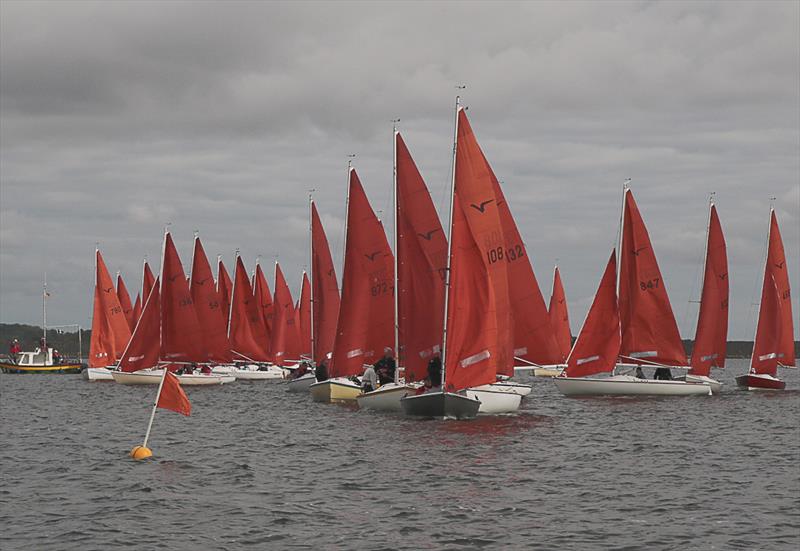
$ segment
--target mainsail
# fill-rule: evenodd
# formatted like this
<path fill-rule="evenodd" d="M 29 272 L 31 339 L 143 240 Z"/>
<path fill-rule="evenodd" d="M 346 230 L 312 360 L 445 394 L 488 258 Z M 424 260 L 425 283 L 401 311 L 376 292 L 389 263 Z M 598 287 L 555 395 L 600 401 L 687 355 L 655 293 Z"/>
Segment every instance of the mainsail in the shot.
<path fill-rule="evenodd" d="M 315 205 L 312 201 L 311 207 L 312 287 L 313 300 L 312 304 L 313 312 L 313 359 L 318 364 L 332 353 L 336 332 L 336 327 L 340 306 L 340 299 L 338 283 L 327 239 Z"/>
<path fill-rule="evenodd" d="M 429 192 L 399 132 L 395 133 L 397 168 L 397 202 L 396 221 L 398 308 L 398 329 L 401 355 L 400 362 L 405 369 L 405 381 L 417 381 L 427 377 L 427 365 L 432 354 L 440 352 L 444 310 L 445 278 L 447 263 L 447 240 Z"/>
<path fill-rule="evenodd" d="M 393 256 L 382 225 L 373 212 L 355 170 L 351 168 L 349 174 L 349 192 L 345 256 L 342 285 L 342 294 L 330 373 L 331 377 L 346 376 L 363 373 L 363 363 L 372 363 L 380 357 L 385 347 L 391 347 L 394 341 L 393 268 Z"/>
<path fill-rule="evenodd" d="M 712 367 L 725 368 L 729 304 L 729 284 L 726 245 L 715 205 L 711 203 L 710 210 L 703 284 L 700 306 L 691 363 L 690 375 L 709 376 Z"/>
<path fill-rule="evenodd" d="M 619 293 L 619 306 L 622 336 L 621 355 L 624 359 L 669 365 L 687 366 L 686 356 L 661 273 L 645 226 L 630 189 L 626 189 L 625 195 L 620 262 Z"/>
<path fill-rule="evenodd" d="M 751 361 L 751 373 L 766 374 L 776 377 L 778 366 L 795 366 L 795 360 L 791 300 L 789 280 L 784 249 L 776 215 L 773 208 L 770 214 L 770 224 L 768 242 L 768 250 L 766 259 L 758 321 Z"/>

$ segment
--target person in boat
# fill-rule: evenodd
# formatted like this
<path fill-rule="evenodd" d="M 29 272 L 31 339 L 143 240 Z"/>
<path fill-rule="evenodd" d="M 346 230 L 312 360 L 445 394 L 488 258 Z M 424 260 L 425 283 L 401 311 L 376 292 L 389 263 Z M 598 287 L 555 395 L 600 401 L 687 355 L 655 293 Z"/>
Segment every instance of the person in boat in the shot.
<path fill-rule="evenodd" d="M 427 367 L 428 375 L 427 379 L 430 383 L 432 387 L 436 387 L 441 386 L 442 360 L 439 353 L 435 352 L 429 362 Z"/>
<path fill-rule="evenodd" d="M 53 352 L 53 362 L 56 366 L 57 365 L 61 363 L 62 358 L 58 350 L 54 349 Z"/>
<path fill-rule="evenodd" d="M 433 385 L 432 385 L 430 377 L 426 377 L 423 381 L 423 385 L 418 388 L 415 392 L 416 395 L 424 394 L 426 392 L 432 389 Z"/>
<path fill-rule="evenodd" d="M 204 364 L 201 368 L 201 373 L 205 375 L 210 375 L 212 372 L 212 370 L 210 366 L 206 364 Z"/>
<path fill-rule="evenodd" d="M 309 372 L 309 362 L 304 361 L 299 364 L 297 368 L 290 372 L 286 378 L 290 380 L 298 379 L 303 376 Z"/>
<path fill-rule="evenodd" d="M 325 381 L 329 378 L 328 371 L 327 359 L 323 359 L 317 367 L 316 366 L 315 372 L 316 380 L 319 382 Z"/>
<path fill-rule="evenodd" d="M 639 379 L 646 379 L 646 377 L 641 367 L 642 366 L 637 366 L 635 372 L 634 376 Z"/>
<path fill-rule="evenodd" d="M 14 338 L 12 342 L 9 347 L 9 351 L 11 358 L 12 362 L 17 363 L 18 359 L 18 355 L 21 353 L 22 349 L 20 344 L 17 338 Z"/>
<path fill-rule="evenodd" d="M 365 370 L 363 375 L 361 379 L 362 391 L 365 393 L 370 392 L 374 390 L 378 387 L 378 378 L 377 374 L 373 365 L 368 365 Z"/>
<path fill-rule="evenodd" d="M 384 356 L 374 364 L 374 369 L 377 374 L 379 383 L 382 385 L 392 382 L 394 382 L 396 366 L 395 360 L 393 354 L 392 348 L 386 347 L 384 350 Z"/>
<path fill-rule="evenodd" d="M 655 370 L 654 379 L 659 380 L 673 380 L 672 374 L 670 369 L 666 367 L 660 367 Z"/>

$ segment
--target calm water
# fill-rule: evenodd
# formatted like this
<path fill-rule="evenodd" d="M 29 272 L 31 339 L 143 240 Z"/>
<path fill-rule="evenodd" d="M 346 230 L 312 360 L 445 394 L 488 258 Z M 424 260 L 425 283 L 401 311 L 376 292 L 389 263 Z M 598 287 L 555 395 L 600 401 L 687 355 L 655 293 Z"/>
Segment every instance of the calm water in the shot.
<path fill-rule="evenodd" d="M 653 399 L 622 398 L 566 399 L 547 380 L 524 379 L 535 385 L 518 415 L 463 421 L 418 421 L 311 402 L 309 396 L 286 393 L 281 384 L 257 382 L 187 390 L 194 409 L 190 418 L 159 409 L 151 438 L 154 460 L 134 463 L 126 453 L 142 439 L 156 387 L 127 387 L 111 383 L 88 383 L 79 376 L 0 376 L 2 436 L 0 448 L 0 548 L 5 549 L 235 549 L 239 548 L 414 549 L 538 548 L 543 549 L 797 549 L 800 539 L 800 375 L 784 371 L 790 390 L 778 394 L 737 392 L 733 377 L 745 371 L 745 363 L 735 360 L 719 378 L 727 384 L 721 396 Z"/>

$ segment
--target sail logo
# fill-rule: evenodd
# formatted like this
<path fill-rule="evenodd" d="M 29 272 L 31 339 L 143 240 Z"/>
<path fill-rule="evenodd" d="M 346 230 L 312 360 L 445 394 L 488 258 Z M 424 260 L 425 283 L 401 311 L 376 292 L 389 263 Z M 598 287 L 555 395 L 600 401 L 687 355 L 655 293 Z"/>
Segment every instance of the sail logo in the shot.
<path fill-rule="evenodd" d="M 491 200 L 482 201 L 479 205 L 471 204 L 469 205 L 473 208 L 477 210 L 482 214 L 485 213 L 485 209 L 488 204 L 494 201 L 494 199 L 489 199 Z"/>
<path fill-rule="evenodd" d="M 419 236 L 428 241 L 431 241 L 432 237 L 432 235 L 438 231 L 440 230 L 437 228 L 432 230 L 431 230 L 424 234 L 420 233 L 418 233 Z"/>
<path fill-rule="evenodd" d="M 360 349 L 355 349 L 348 352 L 347 351 L 346 357 L 349 359 L 359 356 L 364 354 L 363 350 L 359 348 Z"/>
<path fill-rule="evenodd" d="M 642 251 L 647 249 L 648 247 L 644 246 L 646 247 L 641 247 L 632 251 L 632 254 L 635 256 L 639 256 L 639 253 Z"/>
<path fill-rule="evenodd" d="M 461 360 L 460 365 L 463 368 L 476 364 L 491 357 L 490 350 L 484 350 L 478 353 Z"/>
<path fill-rule="evenodd" d="M 365 255 L 370 261 L 374 261 L 376 256 L 380 253 L 380 251 L 376 251 L 370 254 L 365 254 Z"/>
<path fill-rule="evenodd" d="M 515 356 L 520 356 L 528 353 L 528 351 L 527 347 L 522 347 L 518 348 L 515 348 L 513 352 Z"/>

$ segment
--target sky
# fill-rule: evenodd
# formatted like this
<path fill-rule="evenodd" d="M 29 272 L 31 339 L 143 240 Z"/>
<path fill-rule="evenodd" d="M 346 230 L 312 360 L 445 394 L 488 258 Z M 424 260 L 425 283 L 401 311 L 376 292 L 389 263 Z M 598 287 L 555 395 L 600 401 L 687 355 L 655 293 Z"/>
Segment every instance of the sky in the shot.
<path fill-rule="evenodd" d="M 622 185 L 627 177 L 649 231 L 682 336 L 693 338 L 700 290 L 709 193 L 713 191 L 728 245 L 731 289 L 730 340 L 753 338 L 771 196 L 782 228 L 794 298 L 795 336 L 800 329 L 800 2 L 531 2 L 527 3 L 171 2 L 4 2 L 0 3 L 0 322 L 41 324 L 42 280 L 48 277 L 48 325 L 75 324 L 90 328 L 96 242 L 112 272 L 120 271 L 134 297 L 141 284 L 141 265 L 145 255 L 157 271 L 164 228 L 168 224 L 188 271 L 195 230 L 211 258 L 221 253 L 230 271 L 237 248 L 251 271 L 258 256 L 269 275 L 277 258 L 296 296 L 308 257 L 308 194 L 312 188 L 341 275 L 348 155 L 392 241 L 392 119 L 396 119 L 443 219 L 447 224 L 455 94 L 461 94 L 474 131 L 503 188 L 524 240 L 545 299 L 549 299 L 554 263 L 558 263 L 566 291 L 573 334 L 579 330 L 617 236 Z"/>

